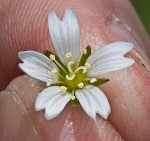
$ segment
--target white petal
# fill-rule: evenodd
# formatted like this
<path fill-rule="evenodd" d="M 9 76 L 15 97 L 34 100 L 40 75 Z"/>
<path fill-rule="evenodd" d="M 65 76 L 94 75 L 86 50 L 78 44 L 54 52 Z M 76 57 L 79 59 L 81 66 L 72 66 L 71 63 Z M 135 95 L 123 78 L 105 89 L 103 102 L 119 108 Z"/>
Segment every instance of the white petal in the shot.
<path fill-rule="evenodd" d="M 87 114 L 89 116 L 95 120 L 96 118 L 96 113 L 97 113 L 103 117 L 104 119 L 108 119 L 107 118 L 109 114 L 111 109 L 110 110 L 110 106 L 106 96 L 105 95 L 99 88 L 92 85 L 88 85 L 86 86 L 85 87 L 85 88 L 81 90 L 77 90 L 76 92 L 76 96 L 80 103 L 82 107 Z"/>
<path fill-rule="evenodd" d="M 54 11 L 50 12 L 48 18 L 48 23 L 51 37 L 55 50 L 57 54 L 60 58 L 62 62 L 66 64 L 67 63 L 71 60 L 73 61 L 77 61 L 80 51 L 79 45 L 80 33 L 78 21 L 76 16 L 74 12 L 69 8 L 67 8 L 62 22 L 60 19 L 59 19 Z M 73 53 L 71 58 L 66 58 L 65 54 L 69 52 Z"/>
<path fill-rule="evenodd" d="M 49 59 L 43 54 L 35 51 L 22 51 L 18 53 L 19 58 L 24 62 L 22 63 L 20 63 L 19 66 L 24 72 L 33 77 L 42 81 L 47 82 L 54 83 L 58 82 L 57 74 L 55 74 L 51 73 L 50 69 L 55 68 L 57 68 L 57 66 Z"/>
<path fill-rule="evenodd" d="M 91 55 L 87 60 L 88 64 L 89 62 L 91 66 L 91 69 L 89 71 L 89 76 L 95 76 L 110 72 L 118 70 L 131 66 L 134 62 L 134 61 L 135 60 L 124 57 L 124 55 L 128 52 L 133 48 L 133 44 L 128 42 L 116 42 L 109 44 L 103 47 L 98 49 L 93 53 Z"/>
<path fill-rule="evenodd" d="M 35 104 L 35 110 L 37 111 L 41 111 L 39 110 L 45 109 L 45 118 L 48 120 L 50 120 L 54 118 L 61 113 L 64 108 L 68 102 L 71 98 L 71 94 L 63 92 L 61 88 L 59 87 L 61 86 L 51 86 L 53 87 L 49 87 L 45 89 L 37 96 Z"/>

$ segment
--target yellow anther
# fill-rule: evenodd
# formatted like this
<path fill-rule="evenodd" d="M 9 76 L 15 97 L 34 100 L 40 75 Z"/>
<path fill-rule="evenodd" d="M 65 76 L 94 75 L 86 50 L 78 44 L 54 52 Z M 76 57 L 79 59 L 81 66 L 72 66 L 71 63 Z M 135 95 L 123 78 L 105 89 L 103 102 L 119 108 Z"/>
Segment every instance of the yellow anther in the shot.
<path fill-rule="evenodd" d="M 84 83 L 82 82 L 81 81 L 78 85 L 79 88 L 83 88 L 84 87 Z"/>
<path fill-rule="evenodd" d="M 88 70 L 89 69 L 91 68 L 91 65 L 87 62 L 86 61 L 85 66 Z"/>
<path fill-rule="evenodd" d="M 51 69 L 51 73 L 57 73 L 57 69 L 56 68 L 52 68 L 54 69 Z"/>
<path fill-rule="evenodd" d="M 71 95 L 71 100 L 74 100 L 75 98 L 74 94 L 72 97 Z"/>
<path fill-rule="evenodd" d="M 50 54 L 49 58 L 53 61 L 55 60 L 55 55 L 51 54 Z"/>
<path fill-rule="evenodd" d="M 66 53 L 65 57 L 66 55 L 66 58 L 68 58 L 72 57 L 72 53 L 71 52 L 67 52 L 69 53 Z"/>
<path fill-rule="evenodd" d="M 97 79 L 96 78 L 92 78 L 90 81 L 90 83 L 93 83 L 97 81 Z"/>
<path fill-rule="evenodd" d="M 63 86 L 59 87 L 65 92 L 67 91 L 67 87 Z"/>
<path fill-rule="evenodd" d="M 87 49 L 83 49 L 83 53 L 86 54 L 87 54 Z"/>
<path fill-rule="evenodd" d="M 46 84 L 47 87 L 51 85 L 50 81 L 49 83 L 48 81 Z"/>

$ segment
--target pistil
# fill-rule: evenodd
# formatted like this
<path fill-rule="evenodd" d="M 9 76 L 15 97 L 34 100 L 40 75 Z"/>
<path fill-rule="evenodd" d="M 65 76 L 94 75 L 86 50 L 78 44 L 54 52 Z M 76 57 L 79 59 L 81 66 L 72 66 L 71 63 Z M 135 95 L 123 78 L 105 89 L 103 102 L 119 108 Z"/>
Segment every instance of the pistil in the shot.
<path fill-rule="evenodd" d="M 75 64 L 74 63 L 74 61 L 70 61 L 67 65 L 67 67 L 70 73 L 74 73 L 73 72 L 71 65 Z"/>
<path fill-rule="evenodd" d="M 66 75 L 65 79 L 66 78 L 68 80 L 73 80 L 74 79 L 76 75 L 74 74 L 70 75 L 72 76 Z"/>

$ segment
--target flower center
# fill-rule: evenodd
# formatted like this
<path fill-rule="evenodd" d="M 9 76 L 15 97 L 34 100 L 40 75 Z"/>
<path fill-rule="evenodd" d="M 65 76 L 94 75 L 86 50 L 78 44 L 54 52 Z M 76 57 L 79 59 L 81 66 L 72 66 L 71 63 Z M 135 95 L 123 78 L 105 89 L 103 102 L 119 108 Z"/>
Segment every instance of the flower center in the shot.
<path fill-rule="evenodd" d="M 78 67 L 76 68 L 74 63 L 75 62 L 71 61 L 67 64 L 68 73 L 63 80 L 60 78 L 61 82 L 62 80 L 66 86 L 67 87 L 69 91 L 75 90 L 81 88 L 83 88 L 86 84 L 86 79 L 88 74 L 87 71 L 87 67 L 83 66 Z"/>
<path fill-rule="evenodd" d="M 53 68 L 51 69 L 51 73 L 59 75 L 58 76 L 58 78 L 60 83 L 58 84 L 52 84 L 52 85 L 59 85 L 63 92 L 64 90 L 64 92 L 68 91 L 72 96 L 71 100 L 72 100 L 73 105 L 78 105 L 79 103 L 75 95 L 75 92 L 76 90 L 84 88 L 84 86 L 88 85 L 88 84 L 96 86 L 100 85 L 110 80 L 106 79 L 104 79 L 88 78 L 88 69 L 92 68 L 91 67 L 91 66 L 87 61 L 88 58 L 91 54 L 91 48 L 92 47 L 88 46 L 83 50 L 83 53 L 79 61 L 79 63 L 73 61 L 69 61 L 66 65 L 62 63 L 58 56 L 51 52 L 46 50 L 44 53 L 47 57 L 51 59 L 56 65 L 58 67 L 59 71 L 55 68 Z M 66 59 L 72 60 L 71 59 L 71 58 L 73 54 L 72 52 L 69 52 L 65 54 Z M 50 83 L 47 82 L 46 86 L 50 86 L 51 84 Z"/>

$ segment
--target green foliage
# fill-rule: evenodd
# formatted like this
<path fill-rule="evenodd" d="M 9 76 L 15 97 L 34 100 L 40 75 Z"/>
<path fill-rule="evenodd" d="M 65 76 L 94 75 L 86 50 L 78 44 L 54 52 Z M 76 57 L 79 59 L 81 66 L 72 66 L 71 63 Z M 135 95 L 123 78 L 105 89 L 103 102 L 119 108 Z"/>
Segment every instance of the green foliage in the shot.
<path fill-rule="evenodd" d="M 147 30 L 147 31 L 149 34 L 150 36 L 150 7 L 149 9 L 150 5 L 150 0 L 131 0 L 131 2 L 134 6 L 143 23 L 145 27 Z"/>

